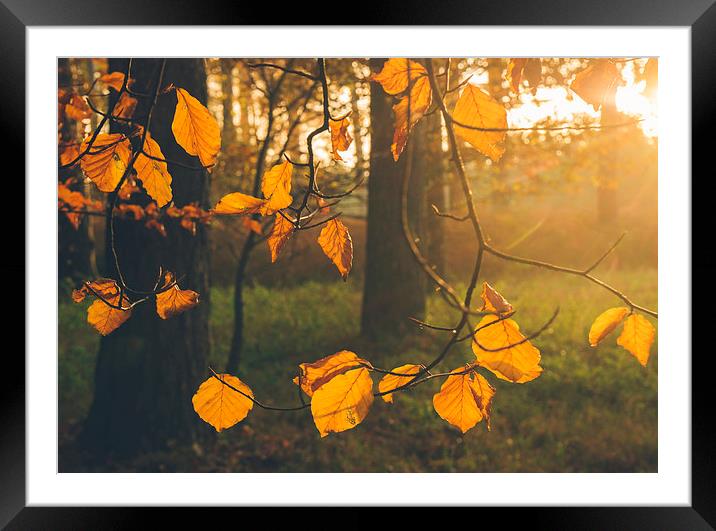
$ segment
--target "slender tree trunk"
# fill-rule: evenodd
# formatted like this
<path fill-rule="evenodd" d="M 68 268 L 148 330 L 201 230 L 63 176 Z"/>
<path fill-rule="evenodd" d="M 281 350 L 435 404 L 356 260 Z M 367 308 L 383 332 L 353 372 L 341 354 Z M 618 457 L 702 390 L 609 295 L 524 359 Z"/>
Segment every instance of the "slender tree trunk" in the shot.
<path fill-rule="evenodd" d="M 369 337 L 378 337 L 388 334 L 397 334 L 404 331 L 410 316 L 421 317 L 425 310 L 425 279 L 404 238 L 401 220 L 402 183 L 409 150 L 405 150 L 397 163 L 393 160 L 390 150 L 393 133 L 393 116 L 390 99 L 377 83 L 371 82 L 371 140 L 370 173 L 368 192 L 368 218 L 366 252 L 366 265 L 362 315 L 362 332 Z M 409 218 L 415 233 L 425 202 L 425 186 L 418 180 L 423 178 L 418 172 L 411 181 Z M 371 69 L 378 72 L 381 68 L 383 60 L 371 59 Z M 419 125 L 411 135 L 410 142 L 415 142 L 420 136 Z M 412 149 L 413 154 L 420 149 Z"/>
<path fill-rule="evenodd" d="M 222 137 L 224 144 L 228 145 L 232 143 L 236 140 L 236 130 L 233 121 L 233 73 L 234 61 L 230 59 L 220 59 L 222 74 L 223 132 Z"/>
<path fill-rule="evenodd" d="M 619 164 L 619 156 L 620 147 L 616 138 L 619 133 L 618 129 L 605 129 L 602 133 L 606 141 L 610 142 L 610 156 L 601 158 L 600 169 L 600 174 L 597 180 L 597 221 L 601 224 L 616 224 L 619 215 L 618 206 L 618 183 L 617 179 Z M 603 125 L 618 123 L 620 119 L 620 114 L 617 110 L 613 93 L 604 100 L 600 120 Z"/>
<path fill-rule="evenodd" d="M 116 245 L 120 265 L 128 284 L 136 289 L 152 289 L 160 265 L 173 272 L 180 278 L 182 287 L 200 292 L 201 302 L 196 308 L 167 320 L 159 319 L 153 303 L 144 303 L 134 308 L 132 317 L 118 329 L 101 340 L 96 369 L 94 400 L 81 437 L 81 443 L 100 455 L 125 454 L 164 448 L 174 442 L 191 442 L 209 432 L 192 409 L 191 398 L 198 385 L 206 378 L 209 349 L 209 243 L 206 227 L 198 226 L 195 236 L 175 223 L 167 223 L 167 237 L 163 238 L 141 224 L 117 220 L 115 225 Z M 149 131 L 161 147 L 166 158 L 198 168 L 200 163 L 175 143 L 170 129 L 177 97 L 172 92 L 160 96 Z M 180 207 L 195 200 L 203 207 L 208 207 L 209 177 L 204 170 L 195 171 L 169 163 L 175 204 Z M 171 83 L 185 89 L 202 102 L 207 100 L 206 77 L 203 62 L 198 59 L 169 59 L 163 85 Z M 154 84 L 159 66 L 159 60 L 136 60 L 132 68 L 138 91 L 148 90 Z M 112 255 L 108 247 L 107 276 L 116 277 Z M 125 70 L 126 60 L 112 60 L 110 70 Z M 146 104 L 140 101 L 137 116 L 146 111 Z"/>

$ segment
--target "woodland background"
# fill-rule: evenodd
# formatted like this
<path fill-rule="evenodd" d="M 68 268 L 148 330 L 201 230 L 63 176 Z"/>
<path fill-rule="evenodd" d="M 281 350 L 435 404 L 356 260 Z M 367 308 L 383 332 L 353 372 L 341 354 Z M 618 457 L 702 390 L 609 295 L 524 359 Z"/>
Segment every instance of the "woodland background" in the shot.
<path fill-rule="evenodd" d="M 237 219 L 216 219 L 190 228 L 168 224 L 166 237 L 140 223 L 124 220 L 119 235 L 125 262 L 140 272 L 148 251 L 174 257 L 174 270 L 187 276 L 186 287 L 201 292 L 201 305 L 173 321 L 135 318 L 105 339 L 86 324 L 86 305 L 73 305 L 70 294 L 83 280 L 100 276 L 108 268 L 104 218 L 85 216 L 77 229 L 59 212 L 59 471 L 238 472 L 652 472 L 657 470 L 657 347 L 646 369 L 612 342 L 590 349 L 585 338 L 592 320 L 615 299 L 581 279 L 487 259 L 481 275 L 520 309 L 520 326 L 536 330 L 557 305 L 562 309 L 557 319 L 535 342 L 542 352 L 544 375 L 527 386 L 498 382 L 490 433 L 481 426 L 463 435 L 437 417 L 430 400 L 437 386 L 424 385 L 402 395 L 394 405 L 376 408 L 357 429 L 321 439 L 306 412 L 256 411 L 237 427 L 217 435 L 192 410 L 191 395 L 209 374 L 207 366 L 236 368 L 256 393 L 278 404 L 296 401 L 296 388 L 291 382 L 297 364 L 348 348 L 384 367 L 428 361 L 440 343 L 440 335 L 409 323 L 408 315 L 440 322 L 450 310 L 432 290 L 407 249 L 399 226 L 401 166 L 387 156 L 393 125 L 391 100 L 368 78 L 382 63 L 375 59 L 327 59 L 333 114 L 351 113 L 353 142 L 343 164 L 330 161 L 330 134 L 322 158 L 326 192 L 361 184 L 335 208 L 353 235 L 354 268 L 344 283 L 309 233 L 296 234 L 273 265 L 265 244 L 257 245 L 247 258 L 244 248 L 250 231 Z M 625 230 L 625 240 L 599 267 L 600 276 L 646 306 L 657 306 L 657 138 L 637 124 L 608 130 L 527 131 L 508 135 L 506 156 L 496 165 L 475 154 L 466 155 L 482 220 L 491 241 L 504 250 L 577 267 L 587 266 Z M 286 65 L 286 59 L 170 59 L 167 75 L 207 104 L 222 128 L 222 146 L 217 165 L 206 180 L 174 167 L 175 203 L 180 206 L 194 202 L 207 209 L 228 191 L 249 191 L 268 125 L 269 93 L 282 72 L 247 67 L 260 61 Z M 437 113 L 423 119 L 411 135 L 414 175 L 410 218 L 431 260 L 459 287 L 469 275 L 473 250 L 469 225 L 434 216 L 430 205 L 456 212 L 463 210 Z M 265 158 L 267 168 L 277 162 L 283 149 L 297 160 L 303 152 L 304 136 L 321 121 L 320 103 L 309 81 L 288 75 L 279 88 Z M 471 73 L 509 109 L 550 104 L 528 90 L 516 96 L 504 74 L 508 59 L 453 59 L 454 77 Z M 60 59 L 58 85 L 87 89 L 98 75 L 126 69 L 124 59 Z M 546 59 L 542 66 L 542 86 L 563 91 L 566 102 L 580 99 L 565 87 L 586 59 Z M 68 124 L 65 139 L 80 139 L 98 123 L 97 115 L 86 122 Z M 565 116 L 535 111 L 533 125 L 561 125 Z M 630 84 L 640 83 L 643 63 L 635 62 L 624 75 Z M 599 124 L 600 114 L 585 112 L 568 119 Z M 295 59 L 291 67 L 311 71 L 312 59 Z M 184 156 L 166 143 L 160 142 L 168 159 Z M 611 108 L 611 122 L 629 121 L 630 116 Z M 102 199 L 90 183 L 77 185 L 88 196 Z M 236 333 L 236 307 L 243 309 L 240 339 Z M 461 348 L 465 361 L 472 356 L 469 344 Z M 151 59 L 137 68 L 154 69 Z"/>

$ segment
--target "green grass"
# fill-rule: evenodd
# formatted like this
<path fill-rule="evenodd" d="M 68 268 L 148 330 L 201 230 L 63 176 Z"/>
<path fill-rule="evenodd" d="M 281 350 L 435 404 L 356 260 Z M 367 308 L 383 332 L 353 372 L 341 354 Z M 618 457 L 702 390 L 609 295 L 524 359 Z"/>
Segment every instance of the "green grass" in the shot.
<path fill-rule="evenodd" d="M 615 333 L 597 349 L 589 348 L 586 338 L 590 322 L 604 309 L 621 304 L 619 300 L 583 279 L 517 267 L 504 270 L 493 284 L 518 310 L 515 318 L 525 332 L 539 328 L 559 305 L 560 316 L 534 343 L 542 350 L 544 375 L 529 384 L 511 384 L 487 375 L 497 390 L 492 417 L 492 431 L 488 432 L 483 422 L 463 436 L 437 416 L 432 407 L 432 396 L 441 384 L 435 380 L 398 396 L 391 406 L 377 398 L 367 419 L 358 428 L 321 439 L 308 412 L 272 412 L 255 408 L 244 422 L 221 434 L 207 446 L 179 449 L 170 454 L 153 454 L 116 466 L 124 470 L 152 471 L 315 472 L 652 472 L 657 470 L 657 346 L 652 347 L 652 357 L 646 369 L 615 343 Z M 275 404 L 294 404 L 299 400 L 292 381 L 298 362 L 311 361 L 346 347 L 384 368 L 392 368 L 405 362 L 428 362 L 445 340 L 445 333 L 416 329 L 411 336 L 375 345 L 359 338 L 360 294 L 358 287 L 342 283 L 325 284 L 310 282 L 297 287 L 275 289 L 258 286 L 246 290 L 246 350 L 239 375 L 262 401 Z M 60 422 L 82 419 L 91 400 L 91 383 L 97 339 L 84 322 L 83 307 L 60 304 Z M 212 363 L 222 367 L 231 337 L 232 291 L 214 287 L 211 296 Z M 601 276 L 646 306 L 657 307 L 656 270 L 602 272 Z M 447 325 L 455 315 L 437 298 L 429 299 L 429 321 Z M 467 341 L 449 355 L 442 368 L 450 370 L 473 357 Z"/>

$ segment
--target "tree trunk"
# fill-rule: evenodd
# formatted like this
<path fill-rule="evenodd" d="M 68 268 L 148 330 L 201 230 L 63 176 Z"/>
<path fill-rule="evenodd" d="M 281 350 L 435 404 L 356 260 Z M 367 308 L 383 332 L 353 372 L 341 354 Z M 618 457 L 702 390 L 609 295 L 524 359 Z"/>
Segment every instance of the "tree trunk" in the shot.
<path fill-rule="evenodd" d="M 116 247 L 120 265 L 127 283 L 135 289 L 149 290 L 153 288 L 160 265 L 176 274 L 182 288 L 200 292 L 201 303 L 193 309 L 167 320 L 159 319 L 152 301 L 138 305 L 130 319 L 110 335 L 102 338 L 96 367 L 94 400 L 81 437 L 84 446 L 102 456 L 114 454 L 128 455 L 167 447 L 174 442 L 187 443 L 209 433 L 192 408 L 191 398 L 199 384 L 206 378 L 209 349 L 209 245 L 206 227 L 199 225 L 195 236 L 175 223 L 166 223 L 167 237 L 163 238 L 140 223 L 115 220 Z M 160 97 L 149 129 L 167 159 L 198 168 L 200 163 L 176 144 L 171 129 L 176 97 L 172 91 Z M 209 178 L 204 170 L 196 171 L 169 163 L 174 199 L 178 207 L 196 201 L 204 208 L 208 208 Z M 203 103 L 207 101 L 206 74 L 201 59 L 169 59 L 167 63 L 163 86 L 171 83 L 185 89 Z M 135 91 L 153 90 L 160 60 L 136 60 L 132 72 L 136 80 Z M 107 276 L 117 278 L 111 251 L 107 248 Z M 110 61 L 110 71 L 126 69 L 126 59 Z M 137 108 L 136 117 L 146 113 L 146 97 Z"/>
<path fill-rule="evenodd" d="M 404 237 L 401 220 L 401 208 L 402 186 L 407 159 L 412 151 L 406 147 L 398 163 L 394 162 L 390 149 L 393 133 L 393 116 L 390 97 L 385 94 L 379 84 L 371 81 L 371 133 L 370 174 L 368 190 L 368 214 L 365 279 L 362 314 L 362 331 L 364 335 L 375 338 L 388 334 L 399 334 L 405 330 L 410 316 L 421 317 L 425 310 L 425 278 Z M 416 171 L 412 178 L 408 201 L 410 223 L 416 235 L 425 202 L 425 189 L 422 172 Z M 371 58 L 371 69 L 375 72 L 382 68 L 383 60 Z M 411 134 L 410 142 L 417 142 L 422 125 L 418 125 Z M 412 149 L 413 154 L 420 149 Z"/>

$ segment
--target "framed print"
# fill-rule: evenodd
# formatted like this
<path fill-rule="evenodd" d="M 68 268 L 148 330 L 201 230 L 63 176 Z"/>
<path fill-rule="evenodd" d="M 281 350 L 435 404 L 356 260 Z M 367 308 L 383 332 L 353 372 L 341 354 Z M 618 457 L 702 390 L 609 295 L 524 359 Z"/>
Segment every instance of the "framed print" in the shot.
<path fill-rule="evenodd" d="M 122 9 L 81 2 L 4 3 L 2 17 L 7 74 L 1 78 L 9 153 L 25 153 L 26 360 L 9 369 L 2 458 L 3 521 L 10 528 L 102 528 L 121 518 L 129 524 L 136 506 L 462 506 L 507 511 L 544 528 L 710 529 L 715 521 L 708 362 L 693 347 L 692 330 L 708 329 L 705 312 L 692 311 L 692 243 L 707 224 L 692 221 L 700 195 L 692 195 L 692 162 L 705 162 L 712 103 L 715 7 L 703 3 L 521 6 L 506 13 L 493 7 L 412 5 L 410 16 L 366 7 L 349 26 L 318 25 L 299 11 L 292 26 L 254 26 L 274 18 L 261 6 L 233 16 L 220 4 L 129 3 Z"/>

